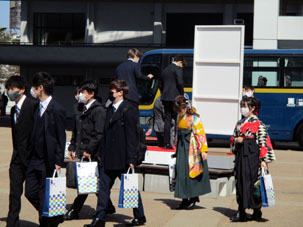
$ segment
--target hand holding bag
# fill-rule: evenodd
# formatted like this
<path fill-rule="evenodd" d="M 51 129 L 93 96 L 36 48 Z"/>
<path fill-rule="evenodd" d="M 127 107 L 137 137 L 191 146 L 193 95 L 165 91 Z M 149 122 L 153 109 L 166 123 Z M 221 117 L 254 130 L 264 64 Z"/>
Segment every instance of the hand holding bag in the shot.
<path fill-rule="evenodd" d="M 275 204 L 275 196 L 274 189 L 272 181 L 272 178 L 270 174 L 262 168 L 262 174 L 260 178 L 261 190 L 262 201 L 262 205 L 263 207 L 267 207 L 274 206 Z"/>
<path fill-rule="evenodd" d="M 99 179 L 98 163 L 96 162 L 92 162 L 90 158 L 88 162 L 83 162 L 83 158 L 82 156 L 81 162 L 77 162 L 76 165 L 76 172 L 77 184 L 78 194 L 83 194 L 98 193 Z"/>
<path fill-rule="evenodd" d="M 55 178 L 56 170 L 54 170 L 53 177 L 51 178 L 46 178 L 45 192 L 45 196 L 42 214 L 43 217 L 51 217 L 55 216 L 64 215 L 65 214 L 66 200 L 66 177 L 59 177 L 59 176 Z"/>
<path fill-rule="evenodd" d="M 132 169 L 132 174 L 129 174 L 130 168 L 129 168 L 126 174 L 122 174 L 121 177 L 121 181 L 118 206 L 120 208 L 138 208 L 139 195 L 138 184 L 138 174 L 134 174 L 134 169 Z"/>

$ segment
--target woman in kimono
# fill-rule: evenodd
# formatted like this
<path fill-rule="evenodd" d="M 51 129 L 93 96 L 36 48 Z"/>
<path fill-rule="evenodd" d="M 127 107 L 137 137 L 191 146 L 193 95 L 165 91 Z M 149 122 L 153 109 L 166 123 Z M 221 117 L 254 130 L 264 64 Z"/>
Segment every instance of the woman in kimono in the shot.
<path fill-rule="evenodd" d="M 199 196 L 210 192 L 210 184 L 207 163 L 207 157 L 208 147 L 204 129 L 199 117 L 199 116 L 191 106 L 188 99 L 183 96 L 177 96 L 175 100 L 175 104 L 174 106 L 175 110 L 178 114 L 177 123 L 177 137 L 176 160 L 176 183 L 174 196 L 183 200 L 177 208 L 178 209 L 186 209 L 194 207 L 197 202 L 199 202 Z"/>
<path fill-rule="evenodd" d="M 236 194 L 238 206 L 238 211 L 231 219 L 232 222 L 247 221 L 247 217 L 245 209 L 253 209 L 254 211 L 251 218 L 260 222 L 262 214 L 261 209 L 262 203 L 260 197 L 253 197 L 254 185 L 258 180 L 261 172 L 259 167 L 267 169 L 267 164 L 275 159 L 275 157 L 270 139 L 265 126 L 253 113 L 257 107 L 256 99 L 253 97 L 247 97 L 241 100 L 241 113 L 243 118 L 237 122 L 233 135 L 231 138 L 231 145 L 232 151 L 235 155 L 235 170 L 234 168 L 236 183 Z"/>

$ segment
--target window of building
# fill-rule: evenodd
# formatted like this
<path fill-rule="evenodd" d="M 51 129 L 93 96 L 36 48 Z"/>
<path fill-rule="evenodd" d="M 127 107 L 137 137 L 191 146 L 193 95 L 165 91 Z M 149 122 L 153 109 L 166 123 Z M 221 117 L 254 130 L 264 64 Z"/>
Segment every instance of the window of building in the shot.
<path fill-rule="evenodd" d="M 303 4 L 302 0 L 280 0 L 280 15 L 283 16 L 303 16 Z"/>
<path fill-rule="evenodd" d="M 279 68 L 280 60 L 279 58 L 246 58 L 244 62 L 244 76 L 243 85 L 250 85 L 256 87 L 279 87 L 280 85 L 280 80 L 279 76 L 280 72 Z"/>
<path fill-rule="evenodd" d="M 82 82 L 84 78 L 84 76 L 82 75 L 52 75 L 55 81 L 55 85 L 58 86 L 79 86 Z"/>
<path fill-rule="evenodd" d="M 290 58 L 285 58 L 284 64 L 285 68 L 284 75 L 284 87 L 303 87 L 303 58 L 301 57 L 292 57 Z"/>
<path fill-rule="evenodd" d="M 81 13 L 34 13 L 34 23 L 33 32 L 34 44 L 40 44 L 44 45 L 55 44 L 73 44 L 84 43 L 85 31 L 85 14 Z"/>

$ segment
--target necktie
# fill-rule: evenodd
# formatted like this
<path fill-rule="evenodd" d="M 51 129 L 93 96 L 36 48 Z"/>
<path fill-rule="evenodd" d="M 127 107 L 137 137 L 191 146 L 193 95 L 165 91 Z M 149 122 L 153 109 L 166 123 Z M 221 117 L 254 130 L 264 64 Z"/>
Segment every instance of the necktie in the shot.
<path fill-rule="evenodd" d="M 19 116 L 20 114 L 20 110 L 18 106 L 16 106 L 15 111 L 16 111 L 15 116 L 15 123 L 19 122 L 18 121 Z"/>
<path fill-rule="evenodd" d="M 43 106 L 41 102 L 39 106 L 40 110 L 40 117 L 42 117 L 43 113 Z"/>
<path fill-rule="evenodd" d="M 116 108 L 113 106 L 112 105 L 113 113 L 117 112 L 116 111 Z"/>
<path fill-rule="evenodd" d="M 87 107 L 85 105 L 83 108 L 83 112 L 86 112 L 87 111 Z"/>

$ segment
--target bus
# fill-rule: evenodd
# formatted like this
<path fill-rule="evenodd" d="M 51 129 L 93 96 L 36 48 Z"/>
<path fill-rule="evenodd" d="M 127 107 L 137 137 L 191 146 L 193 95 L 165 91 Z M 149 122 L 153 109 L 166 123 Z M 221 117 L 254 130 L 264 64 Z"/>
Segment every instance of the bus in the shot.
<path fill-rule="evenodd" d="M 284 49 L 276 50 L 264 50 L 244 49 L 244 56 L 243 87 L 249 85 L 255 87 L 255 97 L 261 100 L 261 108 L 259 113 L 259 117 L 266 125 L 272 140 L 287 141 L 297 141 L 302 148 L 303 146 L 303 50 L 288 50 Z M 144 74 L 152 73 L 155 78 L 151 81 L 141 82 L 137 84 L 140 97 L 140 104 L 139 108 L 140 122 L 143 127 L 149 127 L 151 117 L 153 116 L 153 106 L 156 99 L 160 94 L 159 86 L 161 72 L 172 62 L 175 55 L 180 54 L 184 55 L 188 64 L 183 70 L 184 76 L 184 90 L 191 99 L 193 71 L 193 49 L 160 49 L 146 52 L 141 59 L 141 69 Z M 216 135 L 206 135 L 210 138 L 226 138 L 226 136 Z"/>

